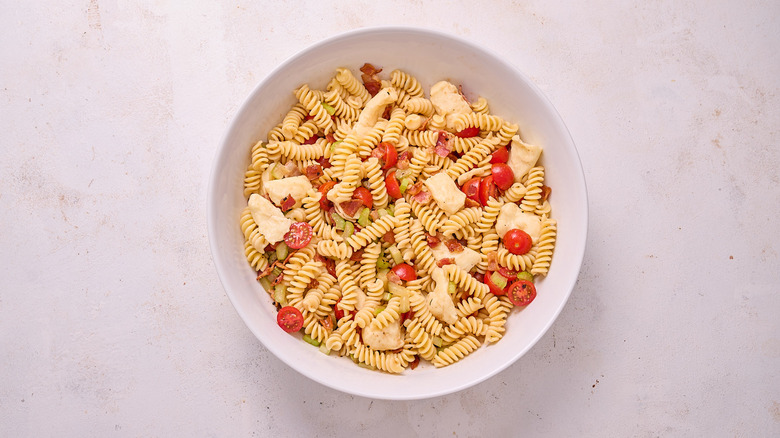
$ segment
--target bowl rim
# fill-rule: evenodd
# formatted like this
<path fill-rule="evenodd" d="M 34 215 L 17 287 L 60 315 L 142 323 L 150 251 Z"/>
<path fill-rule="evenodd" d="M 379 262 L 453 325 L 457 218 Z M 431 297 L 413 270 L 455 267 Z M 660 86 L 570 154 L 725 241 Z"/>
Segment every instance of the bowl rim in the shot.
<path fill-rule="evenodd" d="M 589 209 L 588 194 L 582 162 L 570 132 L 559 112 L 549 99 L 533 81 L 514 65 L 490 49 L 478 45 L 458 36 L 441 31 L 410 26 L 375 26 L 350 30 L 332 35 L 296 51 L 258 81 L 234 113 L 222 136 L 213 158 L 209 176 L 206 201 L 208 239 L 213 262 L 224 291 L 242 321 L 262 345 L 286 365 L 315 382 L 344 393 L 374 399 L 397 400 L 421 400 L 451 394 L 474 386 L 496 375 L 515 363 L 539 342 L 552 326 L 569 300 L 582 269 L 586 247 L 589 222 Z M 418 34 L 452 41 L 487 55 L 505 66 L 523 79 L 526 85 L 554 116 L 553 120 L 572 147 L 573 159 L 577 165 L 577 184 L 581 187 L 583 208 L 581 221 L 572 238 L 581 236 L 575 243 L 577 272 L 565 286 L 565 295 L 542 328 L 528 344 L 510 357 L 500 366 L 496 366 L 492 370 L 461 384 L 452 385 L 440 390 L 423 394 L 401 395 L 386 395 L 340 386 L 311 373 L 307 369 L 280 358 L 285 357 L 274 344 L 265 342 L 247 322 L 246 311 L 239 306 L 233 292 L 226 286 L 227 264 L 220 254 L 216 237 L 217 213 L 214 207 L 219 172 L 227 158 L 228 142 L 254 98 L 268 79 L 277 75 L 298 59 L 338 41 L 375 33 L 392 35 L 401 34 Z"/>

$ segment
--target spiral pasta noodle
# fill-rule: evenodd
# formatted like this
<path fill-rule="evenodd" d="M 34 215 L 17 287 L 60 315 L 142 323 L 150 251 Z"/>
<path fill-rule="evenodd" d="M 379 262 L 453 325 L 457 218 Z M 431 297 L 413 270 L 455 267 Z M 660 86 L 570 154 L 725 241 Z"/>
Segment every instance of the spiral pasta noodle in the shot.
<path fill-rule="evenodd" d="M 454 364 L 485 344 L 495 343 L 506 334 L 507 320 L 515 306 L 528 306 L 507 288 L 501 296 L 494 295 L 483 276 L 523 270 L 522 281 L 548 276 L 557 236 L 543 164 L 538 161 L 539 147 L 521 142 L 517 124 L 491 112 L 487 97 L 469 103 L 454 84 L 443 83 L 430 89 L 449 95 L 453 106 L 442 105 L 444 95 L 427 95 L 419 79 L 398 68 L 378 77 L 384 69 L 375 70 L 371 80 L 378 79 L 381 90 L 366 86 L 349 68 L 338 68 L 324 88 L 304 83 L 292 92 L 296 99 L 264 138 L 251 142 L 243 177 L 243 190 L 248 206 L 239 212 L 239 226 L 244 238 L 244 256 L 276 306 L 297 308 L 301 335 L 326 354 L 348 357 L 366 367 L 397 375 L 421 360 L 436 368 Z M 510 156 L 507 165 L 513 172 L 518 165 L 524 175 L 506 189 L 497 188 L 485 199 L 467 190 L 465 183 L 494 176 L 498 188 L 499 173 L 493 173 L 497 147 L 506 146 Z M 528 232 L 533 243 L 525 254 L 512 254 L 517 247 L 501 236 L 514 227 Z M 512 155 L 519 141 L 529 157 Z M 286 182 L 265 183 L 291 178 Z"/>

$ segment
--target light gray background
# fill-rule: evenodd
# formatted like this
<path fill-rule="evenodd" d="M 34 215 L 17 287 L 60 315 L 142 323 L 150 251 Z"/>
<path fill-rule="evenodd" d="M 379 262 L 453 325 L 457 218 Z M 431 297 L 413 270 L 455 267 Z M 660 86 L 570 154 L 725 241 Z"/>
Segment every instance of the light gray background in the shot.
<path fill-rule="evenodd" d="M 780 188 L 780 96 L 780 3 L 768 1 L 607 2 L 450 2 L 435 0 L 387 5 L 376 2 L 235 2 L 139 0 L 106 0 L 15 2 L 0 0 L 0 116 L 0 434 L 6 436 L 330 436 L 356 432 L 378 436 L 767 436 L 780 434 Z M 590 195 L 590 229 L 582 274 L 561 317 L 531 352 L 498 376 L 460 393 L 424 401 L 390 402 L 351 397 L 307 380 L 270 355 L 244 326 L 224 293 L 212 264 L 206 235 L 206 186 L 213 156 L 232 116 L 253 87 L 281 61 L 322 38 L 362 26 L 409 25 L 445 31 L 471 40 L 504 57 L 538 84 L 562 114 L 580 151 Z"/>

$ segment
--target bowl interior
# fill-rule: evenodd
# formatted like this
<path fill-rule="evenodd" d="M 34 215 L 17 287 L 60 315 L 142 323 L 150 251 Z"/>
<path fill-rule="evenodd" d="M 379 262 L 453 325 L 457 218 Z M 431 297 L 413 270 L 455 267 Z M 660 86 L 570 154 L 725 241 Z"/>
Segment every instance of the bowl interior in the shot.
<path fill-rule="evenodd" d="M 216 155 L 209 188 L 208 213 L 209 234 L 215 265 L 226 292 L 242 319 L 269 350 L 294 369 L 317 382 L 351 394 L 383 399 L 418 399 L 451 393 L 485 380 L 510 365 L 530 349 L 552 324 L 567 300 L 577 278 L 583 257 L 587 230 L 587 201 L 583 172 L 573 141 L 555 109 L 536 87 L 509 63 L 465 41 L 435 32 L 401 28 L 381 28 L 356 31 L 326 40 L 292 57 L 271 73 L 249 96 L 235 117 Z M 268 131 L 278 123 L 295 102 L 293 90 L 305 82 L 313 88 L 323 89 L 338 67 L 347 67 L 356 72 L 365 61 L 385 70 L 379 75 L 387 78 L 393 69 L 399 68 L 415 76 L 428 92 L 432 83 L 445 79 L 461 85 L 469 98 L 486 97 L 492 113 L 518 124 L 523 140 L 544 146 L 541 162 L 546 167 L 546 184 L 552 188 L 552 215 L 558 222 L 557 243 L 548 276 L 537 283 L 538 297 L 526 310 L 512 312 L 507 322 L 505 337 L 498 343 L 483 347 L 458 363 L 441 369 L 423 366 L 400 375 L 391 375 L 357 367 L 348 358 L 327 357 L 301 340 L 278 329 L 272 302 L 257 281 L 243 254 L 243 236 L 238 226 L 240 213 L 246 204 L 242 194 L 243 175 L 250 159 L 250 148 L 257 140 L 266 139 Z"/>

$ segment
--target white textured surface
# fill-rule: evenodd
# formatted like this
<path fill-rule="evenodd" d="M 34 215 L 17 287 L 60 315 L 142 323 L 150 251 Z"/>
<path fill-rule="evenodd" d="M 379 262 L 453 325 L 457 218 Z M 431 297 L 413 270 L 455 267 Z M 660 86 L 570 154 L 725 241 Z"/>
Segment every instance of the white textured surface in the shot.
<path fill-rule="evenodd" d="M 226 2 L 87 1 L 6 3 L 0 16 L 0 145 L 0 334 L 0 436 L 268 436 L 334 435 L 353 430 L 383 436 L 498 436 L 525 431 L 531 435 L 748 436 L 780 434 L 780 135 L 779 6 L 772 2 L 507 2 L 482 3 L 430 1 L 395 7 L 353 1 L 309 2 L 305 18 L 297 1 L 260 5 Z M 416 402 L 374 401 L 341 394 L 303 378 L 270 355 L 243 325 L 224 293 L 212 265 L 205 228 L 205 189 L 214 151 L 239 104 L 260 79 L 285 58 L 323 37 L 359 27 L 394 24 L 429 27 L 465 37 L 507 57 L 542 88 L 566 120 L 584 164 L 590 199 L 590 232 L 582 274 L 567 307 L 541 342 L 513 366 L 488 381 L 458 394 Z"/>

